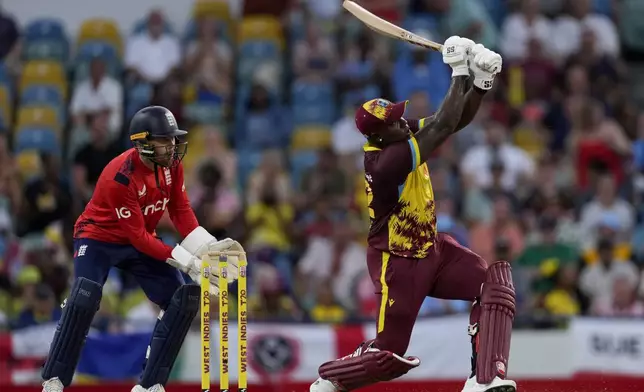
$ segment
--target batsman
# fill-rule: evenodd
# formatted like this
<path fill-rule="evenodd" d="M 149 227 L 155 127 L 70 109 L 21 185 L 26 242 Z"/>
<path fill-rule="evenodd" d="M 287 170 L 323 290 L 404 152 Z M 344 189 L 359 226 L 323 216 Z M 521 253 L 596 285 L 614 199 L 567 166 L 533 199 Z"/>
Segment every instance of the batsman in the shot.
<path fill-rule="evenodd" d="M 200 286 L 194 283 L 186 284 L 180 271 L 189 275 L 193 281 L 199 282 L 202 255 L 209 251 L 244 251 L 240 244 L 229 238 L 219 241 L 199 225 L 186 195 L 182 161 L 188 145 L 183 139 L 187 132 L 178 128 L 174 115 L 165 107 L 151 106 L 139 110 L 131 120 L 129 132 L 133 147 L 111 161 L 103 170 L 91 199 L 75 224 L 74 233 L 74 280 L 69 297 L 64 301 L 62 316 L 57 327 L 42 374 L 43 380 L 43 392 L 60 392 L 71 383 L 86 338 L 94 316 L 99 309 L 103 287 L 112 266 L 127 271 L 134 276 L 149 299 L 160 307 L 161 311 L 154 329 L 139 383 L 133 387 L 132 392 L 164 392 L 164 388 L 189 328 L 200 307 Z M 155 229 L 166 209 L 177 231 L 185 238 L 181 243 L 173 248 L 163 243 L 155 234 Z M 238 258 L 233 254 L 228 259 L 228 280 L 237 279 Z M 211 293 L 218 294 L 218 275 L 210 274 Z"/>
<path fill-rule="evenodd" d="M 383 99 L 375 99 L 367 102 L 358 109 L 355 118 L 357 127 L 367 140 L 364 149 L 365 185 L 371 223 L 368 239 L 367 264 L 380 305 L 377 320 L 377 334 L 375 339 L 363 342 L 353 354 L 322 364 L 319 369 L 319 377 L 310 387 L 311 392 L 349 391 L 379 382 L 396 379 L 420 365 L 419 357 L 405 356 L 418 312 L 426 296 L 449 300 L 472 301 L 468 332 L 472 343 L 471 373 L 461 392 L 516 392 L 516 382 L 506 379 L 509 355 L 512 323 L 515 312 L 515 296 L 510 265 L 507 261 L 486 261 L 445 234 L 437 233 L 434 195 L 426 162 L 430 156 L 448 137 L 464 127 L 473 119 L 486 92 L 492 88 L 495 75 L 501 71 L 502 59 L 500 55 L 466 38 L 452 36 L 445 41 L 442 50 L 443 61 L 452 68 L 451 84 L 443 103 L 434 115 L 418 120 L 407 120 L 403 117 L 407 102 L 393 103 Z"/>

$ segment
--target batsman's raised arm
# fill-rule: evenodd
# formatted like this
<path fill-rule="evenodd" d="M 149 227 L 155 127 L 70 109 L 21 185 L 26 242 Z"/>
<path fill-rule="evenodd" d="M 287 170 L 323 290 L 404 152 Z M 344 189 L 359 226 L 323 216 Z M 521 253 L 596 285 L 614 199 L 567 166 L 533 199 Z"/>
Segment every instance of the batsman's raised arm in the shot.
<path fill-rule="evenodd" d="M 463 128 L 471 122 L 479 108 L 485 93 L 492 88 L 494 77 L 501 69 L 501 56 L 468 39 L 454 36 L 447 39 L 443 47 L 443 61 L 453 69 L 451 85 L 446 96 L 437 112 L 432 116 L 421 121 L 419 130 L 415 135 L 419 148 L 422 161 L 426 161 L 433 151 L 441 145 L 449 136 Z M 472 88 L 468 89 L 470 69 L 474 77 Z"/>

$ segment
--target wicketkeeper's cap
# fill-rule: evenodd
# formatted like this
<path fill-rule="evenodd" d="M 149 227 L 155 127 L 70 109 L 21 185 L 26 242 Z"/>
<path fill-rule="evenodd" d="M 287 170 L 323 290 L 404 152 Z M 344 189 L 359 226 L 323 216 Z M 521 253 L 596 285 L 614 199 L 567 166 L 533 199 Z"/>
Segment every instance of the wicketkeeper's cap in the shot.
<path fill-rule="evenodd" d="M 381 124 L 390 124 L 402 118 L 404 114 L 408 101 L 405 101 L 394 103 L 384 99 L 379 98 L 368 101 L 358 108 L 355 117 L 356 126 L 361 133 L 366 136 L 369 136 L 373 133 L 374 125 Z"/>

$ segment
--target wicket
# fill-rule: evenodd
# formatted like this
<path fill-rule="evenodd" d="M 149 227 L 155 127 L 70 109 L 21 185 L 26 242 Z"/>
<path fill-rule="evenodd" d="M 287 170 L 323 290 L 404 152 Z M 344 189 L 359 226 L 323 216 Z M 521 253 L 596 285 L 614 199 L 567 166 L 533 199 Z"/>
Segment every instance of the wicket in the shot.
<path fill-rule="evenodd" d="M 228 338 L 229 334 L 228 287 L 228 257 L 237 256 L 239 261 L 238 270 L 238 286 L 237 295 L 238 301 L 237 322 L 238 344 L 238 392 L 247 392 L 247 284 L 246 275 L 247 261 L 245 252 L 210 252 L 202 257 L 201 276 L 200 282 L 202 303 L 200 320 L 201 324 L 201 343 L 202 347 L 201 360 L 201 384 L 202 392 L 210 392 L 211 333 L 210 306 L 210 277 L 213 266 L 213 260 L 217 260 L 219 291 L 219 376 L 220 392 L 229 392 L 229 343 Z"/>

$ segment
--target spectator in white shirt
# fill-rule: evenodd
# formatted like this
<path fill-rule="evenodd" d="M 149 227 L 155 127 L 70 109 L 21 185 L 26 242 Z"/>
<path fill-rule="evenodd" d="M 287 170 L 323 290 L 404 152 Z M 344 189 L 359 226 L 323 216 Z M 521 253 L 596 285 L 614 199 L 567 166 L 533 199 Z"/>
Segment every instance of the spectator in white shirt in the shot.
<path fill-rule="evenodd" d="M 162 15 L 159 11 L 154 11 L 150 13 L 148 21 L 148 28 L 146 32 L 132 36 L 127 43 L 125 57 L 125 64 L 128 70 L 136 79 L 145 81 L 154 84 L 158 84 L 164 81 L 180 63 L 181 59 L 180 45 L 177 38 L 164 32 L 164 19 Z"/>
<path fill-rule="evenodd" d="M 304 295 L 313 295 L 316 291 L 318 283 L 331 280 L 334 295 L 338 298 L 342 305 L 349 309 L 355 308 L 356 304 L 352 295 L 357 278 L 367 271 L 366 262 L 366 249 L 355 240 L 355 233 L 348 222 L 338 222 L 334 227 L 332 238 L 314 237 L 310 239 L 305 253 L 298 265 L 298 283 L 305 292 Z"/>
<path fill-rule="evenodd" d="M 362 134 L 357 130 L 355 123 L 355 112 L 360 104 L 355 104 L 345 110 L 345 115 L 332 126 L 332 148 L 342 162 L 346 164 L 356 163 L 356 167 L 361 167 L 363 159 L 362 154 L 362 150 L 366 140 Z"/>
<path fill-rule="evenodd" d="M 619 239 L 623 239 L 628 237 L 634 225 L 634 220 L 635 212 L 633 207 L 629 202 L 617 196 L 615 181 L 610 175 L 606 175 L 599 178 L 597 182 L 596 195 L 595 199 L 583 206 L 580 215 L 580 224 L 585 242 L 584 247 L 588 247 L 593 244 L 598 235 L 598 230 L 601 225 L 610 224 L 616 231 Z"/>
<path fill-rule="evenodd" d="M 508 191 L 514 191 L 521 182 L 532 177 L 535 170 L 535 163 L 527 152 L 511 144 L 507 140 L 506 129 L 500 123 L 489 123 L 486 128 L 486 144 L 474 147 L 467 151 L 461 163 L 461 171 L 468 183 L 476 187 L 486 189 L 490 187 L 493 181 L 492 163 L 502 163 L 504 170 L 500 182 L 502 189 Z"/>
<path fill-rule="evenodd" d="M 553 25 L 553 43 L 556 53 L 560 60 L 563 60 L 572 54 L 578 51 L 581 45 L 582 32 L 586 29 L 592 30 L 597 40 L 597 49 L 599 53 L 614 56 L 619 55 L 620 45 L 618 33 L 615 24 L 606 16 L 592 12 L 592 0 L 569 0 L 568 4 L 569 14 L 558 18 Z"/>
<path fill-rule="evenodd" d="M 120 133 L 122 124 L 123 92 L 123 88 L 119 82 L 106 74 L 105 65 L 103 61 L 99 58 L 94 58 L 90 64 L 90 74 L 88 79 L 80 83 L 74 91 L 71 103 L 71 111 L 75 126 L 86 126 L 85 122 L 88 114 L 105 110 L 109 111 L 109 130 L 113 137 Z"/>
<path fill-rule="evenodd" d="M 540 43 L 543 50 L 548 54 L 551 43 L 551 22 L 540 13 L 539 0 L 523 0 L 521 10 L 521 12 L 515 12 L 505 19 L 502 29 L 500 44 L 500 49 L 503 54 L 505 59 L 511 60 L 520 60 L 525 59 L 528 53 L 528 44 L 530 40 L 535 39 Z"/>

